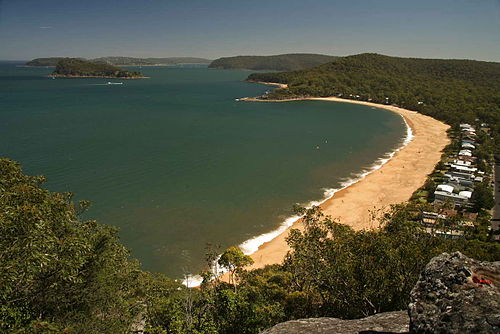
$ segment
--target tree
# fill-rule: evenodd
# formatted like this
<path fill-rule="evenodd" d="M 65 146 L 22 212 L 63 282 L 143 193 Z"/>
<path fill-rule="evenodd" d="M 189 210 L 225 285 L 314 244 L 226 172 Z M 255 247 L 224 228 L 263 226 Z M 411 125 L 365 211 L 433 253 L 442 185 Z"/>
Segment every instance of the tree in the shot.
<path fill-rule="evenodd" d="M 479 212 L 483 209 L 490 210 L 495 205 L 494 199 L 492 193 L 493 193 L 491 188 L 489 185 L 489 178 L 484 181 L 479 183 L 475 186 L 473 194 L 472 193 L 473 208 L 475 212 Z"/>
<path fill-rule="evenodd" d="M 237 287 L 237 275 L 242 271 L 244 267 L 253 264 L 254 261 L 251 257 L 244 254 L 238 246 L 232 246 L 222 253 L 218 261 L 219 265 L 225 268 L 229 271 L 229 282 L 233 284 L 235 291 Z"/>
<path fill-rule="evenodd" d="M 119 242 L 114 228 L 91 221 L 81 221 L 77 214 L 84 210 L 87 204 L 76 205 L 71 202 L 71 194 L 52 193 L 40 187 L 45 178 L 25 176 L 18 165 L 9 159 L 0 159 L 0 332 L 10 332 L 30 328 L 34 331 L 34 326 L 72 330 L 76 332 L 95 333 L 126 331 L 140 308 L 136 288 L 138 284 L 138 262 L 129 259 L 129 253 Z"/>

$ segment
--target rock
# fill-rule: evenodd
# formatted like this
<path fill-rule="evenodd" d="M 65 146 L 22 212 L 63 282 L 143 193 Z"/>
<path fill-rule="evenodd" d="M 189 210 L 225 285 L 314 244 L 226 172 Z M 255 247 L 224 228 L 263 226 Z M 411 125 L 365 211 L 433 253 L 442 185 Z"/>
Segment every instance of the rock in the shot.
<path fill-rule="evenodd" d="M 434 258 L 428 263 L 411 293 L 409 306 L 410 330 L 415 333 L 500 333 L 500 262 L 480 262 L 469 258 L 458 252 L 450 254 L 444 253 Z"/>
<path fill-rule="evenodd" d="M 408 333 L 408 327 L 409 319 L 406 311 L 399 311 L 395 312 L 390 312 L 382 313 L 360 319 L 350 320 L 345 320 L 334 318 L 317 318 L 294 320 L 281 323 L 261 333 L 262 334 L 301 334 L 306 333 L 315 334 L 323 333 L 356 334 L 361 333 L 365 334 L 376 333 Z"/>

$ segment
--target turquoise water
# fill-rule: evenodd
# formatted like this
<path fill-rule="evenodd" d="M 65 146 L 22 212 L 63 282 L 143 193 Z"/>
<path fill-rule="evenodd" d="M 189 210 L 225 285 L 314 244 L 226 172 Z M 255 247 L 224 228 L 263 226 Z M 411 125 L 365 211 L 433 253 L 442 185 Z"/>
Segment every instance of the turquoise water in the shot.
<path fill-rule="evenodd" d="M 390 112 L 353 104 L 322 102 L 260 103 L 234 101 L 238 97 L 259 95 L 270 87 L 241 81 L 251 72 L 214 70 L 199 68 L 150 67 L 141 69 L 151 79 L 124 81 L 124 85 L 106 85 L 107 79 L 49 79 L 43 76 L 52 70 L 17 67 L 11 64 L 0 64 L 0 155 L 19 161 L 28 174 L 45 174 L 48 178 L 47 188 L 56 191 L 72 191 L 77 199 L 87 199 L 94 203 L 86 216 L 119 227 L 122 240 L 147 269 L 178 277 L 187 272 L 197 272 L 202 267 L 206 243 L 220 244 L 224 247 L 239 244 L 252 237 L 276 229 L 291 212 L 292 205 L 322 199 L 325 188 L 338 188 L 341 181 L 369 166 L 376 160 L 399 145 L 406 131 L 402 118 Z"/>

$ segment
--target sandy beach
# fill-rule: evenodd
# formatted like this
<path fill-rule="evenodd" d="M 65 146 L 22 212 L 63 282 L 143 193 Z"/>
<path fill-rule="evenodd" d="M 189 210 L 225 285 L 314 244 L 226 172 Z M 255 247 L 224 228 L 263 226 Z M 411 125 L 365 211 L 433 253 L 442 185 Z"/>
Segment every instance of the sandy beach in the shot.
<path fill-rule="evenodd" d="M 410 127 L 414 136 L 411 142 L 401 149 L 386 163 L 380 168 L 375 170 L 361 180 L 334 194 L 334 196 L 320 205 L 325 215 L 331 216 L 339 222 L 348 225 L 357 230 L 377 228 L 378 224 L 377 220 L 372 218 L 374 213 L 381 213 L 388 209 L 390 205 L 404 202 L 410 199 L 413 192 L 424 184 L 427 175 L 431 173 L 441 157 L 442 151 L 450 141 L 445 132 L 449 126 L 428 116 L 423 115 L 416 112 L 392 106 L 360 101 L 342 99 L 334 97 L 326 98 L 308 98 L 299 100 L 309 100 L 328 101 L 360 104 L 392 111 L 402 116 Z M 301 229 L 303 226 L 300 219 L 284 232 L 272 240 L 262 245 L 251 256 L 255 262 L 249 269 L 259 268 L 271 264 L 281 263 L 289 248 L 285 240 L 291 228 Z M 255 99 L 245 99 L 252 101 L 267 101 Z"/>

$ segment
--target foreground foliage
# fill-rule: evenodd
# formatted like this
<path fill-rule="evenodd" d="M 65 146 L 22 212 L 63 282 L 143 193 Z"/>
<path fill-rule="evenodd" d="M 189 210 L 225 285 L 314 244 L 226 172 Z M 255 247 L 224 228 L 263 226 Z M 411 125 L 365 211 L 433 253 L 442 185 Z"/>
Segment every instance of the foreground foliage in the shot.
<path fill-rule="evenodd" d="M 76 207 L 71 201 L 71 194 L 53 193 L 40 187 L 44 177 L 32 177 L 24 175 L 17 164 L 7 159 L 0 159 L 0 333 L 30 333 L 36 329 L 41 333 L 59 332 L 65 330 L 74 333 L 125 333 L 140 310 L 148 274 L 139 271 L 137 261 L 129 259 L 128 250 L 120 244 L 114 228 L 92 221 L 82 221 L 78 216 L 89 204 L 83 201 Z"/>

